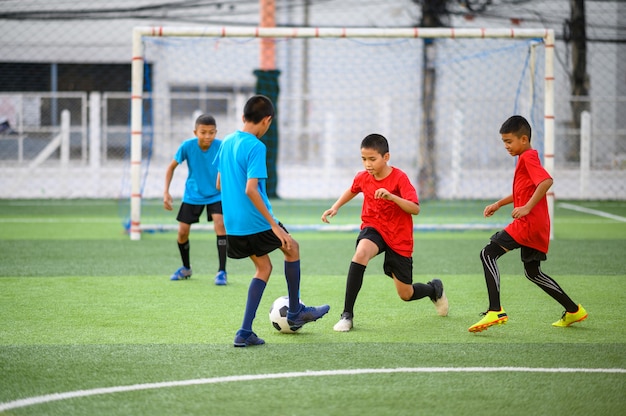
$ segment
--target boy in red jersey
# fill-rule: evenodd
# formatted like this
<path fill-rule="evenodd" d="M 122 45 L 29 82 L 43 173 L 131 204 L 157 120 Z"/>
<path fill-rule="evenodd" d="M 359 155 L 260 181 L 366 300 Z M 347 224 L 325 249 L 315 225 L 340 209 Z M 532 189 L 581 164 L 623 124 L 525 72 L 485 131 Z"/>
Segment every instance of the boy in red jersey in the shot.
<path fill-rule="evenodd" d="M 496 260 L 510 250 L 520 248 L 526 277 L 562 305 L 565 309 L 560 320 L 551 324 L 558 327 L 565 327 L 587 318 L 587 313 L 581 305 L 577 305 L 550 276 L 546 275 L 540 268 L 540 262 L 546 260 L 550 236 L 550 221 L 546 196 L 547 191 L 553 185 L 553 180 L 548 173 L 541 165 L 537 151 L 531 148 L 531 126 L 523 116 L 513 116 L 504 122 L 499 131 L 506 149 L 512 156 L 519 156 L 515 169 L 512 194 L 484 208 L 484 217 L 492 216 L 502 206 L 513 203 L 514 207 L 511 214 L 513 221 L 503 230 L 496 233 L 490 238 L 491 242 L 480 252 L 480 258 L 483 265 L 489 300 L 489 308 L 482 319 L 469 328 L 469 332 L 480 332 L 493 325 L 505 323 L 509 318 L 500 303 L 500 276 Z"/>
<path fill-rule="evenodd" d="M 352 184 L 322 216 L 322 221 L 328 223 L 330 218 L 336 215 L 341 207 L 362 192 L 364 196 L 361 218 L 361 231 L 357 239 L 356 250 L 348 271 L 344 307 L 340 320 L 334 327 L 335 331 L 346 332 L 353 328 L 353 311 L 357 296 L 361 288 L 366 267 L 369 261 L 380 253 L 385 252 L 384 273 L 393 279 L 399 297 L 405 301 L 412 301 L 426 297 L 430 298 L 440 316 L 446 316 L 448 312 L 448 303 L 441 280 L 435 279 L 427 283 L 413 283 L 412 278 L 413 226 L 412 215 L 419 215 L 420 207 L 416 191 L 404 172 L 387 164 L 390 158 L 388 142 L 381 134 L 370 134 L 361 141 L 361 153 L 364 170 L 356 175 Z"/>

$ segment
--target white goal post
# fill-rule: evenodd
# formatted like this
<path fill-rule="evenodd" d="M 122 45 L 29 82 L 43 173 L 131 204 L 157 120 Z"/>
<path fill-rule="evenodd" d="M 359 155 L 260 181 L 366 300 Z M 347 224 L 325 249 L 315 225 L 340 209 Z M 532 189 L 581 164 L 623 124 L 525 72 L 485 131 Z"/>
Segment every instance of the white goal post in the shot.
<path fill-rule="evenodd" d="M 554 106 L 554 31 L 550 29 L 492 28 L 328 28 L 302 27 L 149 27 L 144 26 L 133 29 L 131 104 L 130 188 L 130 221 L 129 232 L 131 240 L 141 240 L 141 210 L 142 192 L 141 188 L 142 160 L 144 80 L 144 38 L 172 37 L 179 38 L 249 38 L 278 39 L 301 38 L 343 38 L 434 39 L 438 38 L 455 39 L 471 38 L 480 39 L 542 39 L 544 44 L 544 97 L 543 109 L 544 167 L 552 176 L 554 168 L 554 145 L 555 129 Z M 554 196 L 551 191 L 548 195 L 549 212 L 552 219 L 554 208 Z"/>

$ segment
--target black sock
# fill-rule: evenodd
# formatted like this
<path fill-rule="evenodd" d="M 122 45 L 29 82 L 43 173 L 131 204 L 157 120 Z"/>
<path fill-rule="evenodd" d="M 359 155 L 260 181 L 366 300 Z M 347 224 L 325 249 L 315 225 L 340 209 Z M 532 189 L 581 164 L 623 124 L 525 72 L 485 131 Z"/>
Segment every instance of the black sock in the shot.
<path fill-rule="evenodd" d="M 435 291 L 433 286 L 428 284 L 420 283 L 413 283 L 413 294 L 409 301 L 420 299 L 426 297 L 433 299 Z"/>
<path fill-rule="evenodd" d="M 217 247 L 219 263 L 219 267 L 218 271 L 226 271 L 227 246 L 227 236 L 217 236 Z"/>
<path fill-rule="evenodd" d="M 178 243 L 178 246 L 180 253 L 183 265 L 185 267 L 189 269 L 191 268 L 190 263 L 190 247 L 189 240 L 184 243 Z"/>
<path fill-rule="evenodd" d="M 359 292 L 362 286 L 364 274 L 366 266 L 359 264 L 355 262 L 351 262 L 348 273 L 346 285 L 346 289 L 344 305 L 344 312 L 350 313 L 353 317 L 354 306 Z"/>

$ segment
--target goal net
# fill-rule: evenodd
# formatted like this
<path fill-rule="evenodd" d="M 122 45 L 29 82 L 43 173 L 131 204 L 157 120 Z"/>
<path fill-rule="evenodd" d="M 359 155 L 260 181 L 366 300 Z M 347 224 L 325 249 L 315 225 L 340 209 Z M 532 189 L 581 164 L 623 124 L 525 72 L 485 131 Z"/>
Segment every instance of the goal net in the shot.
<path fill-rule="evenodd" d="M 287 209 L 277 212 L 289 229 L 321 229 L 320 213 L 350 185 L 355 173 L 362 169 L 359 145 L 362 138 L 371 133 L 382 133 L 390 143 L 390 164 L 404 170 L 417 188 L 424 210 L 415 220 L 416 227 L 454 229 L 498 227 L 509 220 L 504 216 L 482 219 L 483 201 L 497 199 L 509 193 L 515 161 L 504 149 L 497 131 L 504 120 L 515 113 L 527 117 L 533 128 L 533 146 L 538 149 L 549 172 L 552 168 L 553 125 L 551 88 L 552 78 L 552 32 L 547 30 L 477 29 L 421 29 L 209 28 L 135 28 L 134 40 L 130 167 L 123 192 L 129 196 L 129 226 L 131 239 L 139 239 L 142 231 L 176 229 L 175 213 L 162 210 L 162 200 L 165 170 L 183 140 L 193 137 L 195 116 L 206 111 L 216 117 L 219 139 L 240 127 L 243 104 L 255 92 L 274 96 L 277 109 L 275 137 L 263 137 L 268 147 L 268 192 Z M 187 173 L 185 163 L 177 168 L 170 190 L 174 198 L 181 198 Z M 260 69 L 262 41 L 271 41 L 276 68 Z M 337 222 L 348 229 L 360 221 L 355 216 Z"/>

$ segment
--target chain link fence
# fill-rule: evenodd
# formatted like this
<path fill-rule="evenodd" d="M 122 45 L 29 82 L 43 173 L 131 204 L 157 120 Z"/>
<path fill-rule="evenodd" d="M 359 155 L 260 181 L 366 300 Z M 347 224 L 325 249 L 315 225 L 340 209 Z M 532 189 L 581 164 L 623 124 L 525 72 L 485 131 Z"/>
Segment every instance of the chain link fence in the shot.
<path fill-rule="evenodd" d="M 104 5 L 80 0 L 72 3 L 33 0 L 5 1 L 0 16 L 0 171 L 0 198 L 80 197 L 127 198 L 130 143 L 130 96 L 132 28 L 136 26 L 196 26 L 259 25 L 259 1 L 216 2 L 212 1 L 169 3 L 147 0 L 132 2 L 113 0 Z M 455 27 L 476 27 L 553 28 L 557 35 L 555 73 L 555 116 L 556 120 L 555 173 L 557 198 L 580 199 L 626 199 L 626 28 L 626 1 L 549 1 L 450 1 L 440 23 Z M 237 128 L 243 100 L 253 92 L 251 82 L 222 84 L 213 80 L 210 73 L 195 79 L 185 69 L 169 74 L 168 112 L 155 115 L 150 95 L 153 85 L 145 85 L 143 147 L 143 169 L 155 174 L 154 187 L 146 187 L 144 197 L 161 197 L 162 171 L 172 157 L 180 140 L 193 134 L 191 121 L 196 111 L 209 111 L 218 114 L 220 137 Z M 378 27 L 413 27 L 424 23 L 424 1 L 395 0 L 389 1 L 275 1 L 277 26 Z M 580 19 L 573 8 L 577 3 L 584 13 L 584 49 L 574 23 Z M 299 147 L 292 159 L 310 165 L 310 149 Z M 282 130 L 295 135 L 307 134 L 291 124 Z M 308 95 L 289 96 L 290 102 L 300 100 L 304 109 Z M 157 138 L 149 126 L 168 125 Z M 148 62 L 145 72 L 159 71 Z M 283 73 L 280 82 L 289 82 L 289 74 Z M 248 59 L 258 61 L 253 51 Z M 496 135 L 499 125 L 490 126 Z M 184 188 L 173 183 L 172 190 Z M 211 61 L 200 63 L 210 68 Z M 376 65 L 376 55 L 369 64 Z"/>

